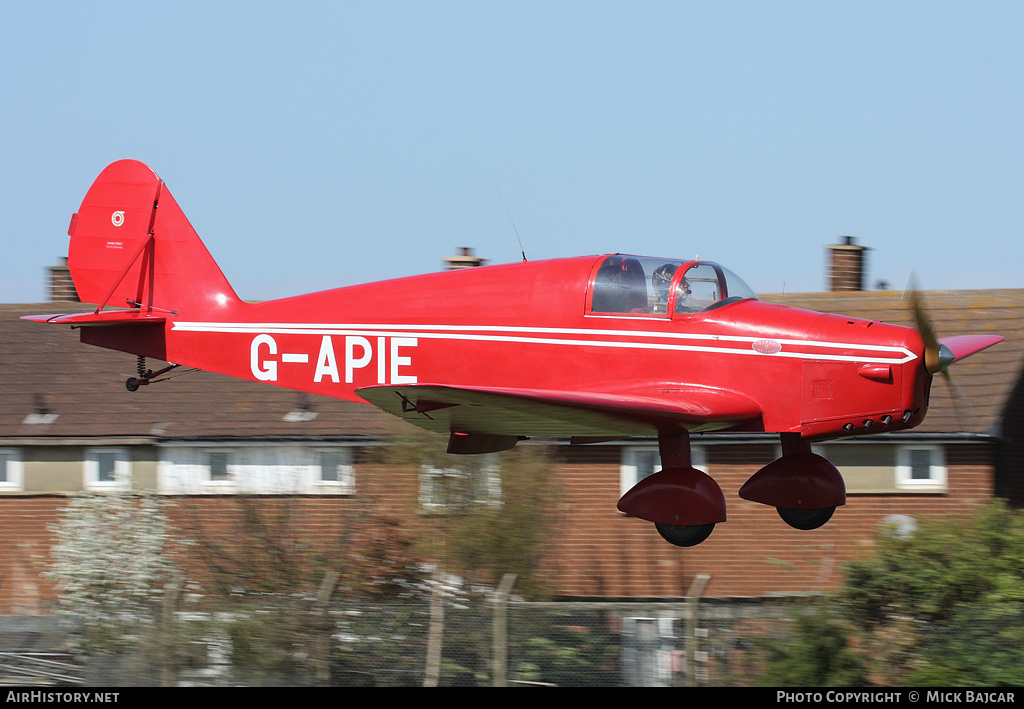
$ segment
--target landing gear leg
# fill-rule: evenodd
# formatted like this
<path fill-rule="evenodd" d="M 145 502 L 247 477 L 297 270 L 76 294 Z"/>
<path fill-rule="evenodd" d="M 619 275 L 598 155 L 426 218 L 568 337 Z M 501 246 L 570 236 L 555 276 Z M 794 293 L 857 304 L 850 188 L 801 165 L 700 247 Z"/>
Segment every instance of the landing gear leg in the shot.
<path fill-rule="evenodd" d="M 739 496 L 744 499 L 776 507 L 779 515 L 789 526 L 801 530 L 812 530 L 820 527 L 830 520 L 837 506 L 845 504 L 846 498 L 845 485 L 838 469 L 826 459 L 812 452 L 810 444 L 797 434 L 782 433 L 781 438 L 783 456 L 765 466 L 752 476 L 739 490 Z"/>
<path fill-rule="evenodd" d="M 693 546 L 705 540 L 712 532 L 716 523 L 726 521 L 725 499 L 721 489 L 711 477 L 691 465 L 689 438 L 686 432 L 663 435 L 659 437 L 659 448 L 662 464 L 662 470 L 640 481 L 619 500 L 618 509 L 628 514 L 654 523 L 660 535 L 671 544 L 683 547 Z"/>

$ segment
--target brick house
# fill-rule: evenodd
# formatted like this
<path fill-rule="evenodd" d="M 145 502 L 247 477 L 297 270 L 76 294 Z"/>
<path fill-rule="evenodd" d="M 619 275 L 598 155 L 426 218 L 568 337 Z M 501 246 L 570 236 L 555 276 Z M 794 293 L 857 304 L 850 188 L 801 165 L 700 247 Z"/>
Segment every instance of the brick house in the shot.
<path fill-rule="evenodd" d="M 398 516 L 425 504 L 430 484 L 423 469 L 384 469 L 367 453 L 405 425 L 370 406 L 312 396 L 199 371 L 128 393 L 123 383 L 137 365 L 129 355 L 80 345 L 74 332 L 20 321 L 20 315 L 86 309 L 68 303 L 0 306 L 0 598 L 0 607 L 12 613 L 43 613 L 53 592 L 42 573 L 50 542 L 47 530 L 70 493 L 123 485 L 121 474 L 130 472 L 131 486 L 215 506 L 219 498 L 245 492 L 299 501 L 310 517 L 309 529 L 337 523 L 358 499 L 371 497 Z M 575 447 L 564 441 L 529 442 L 551 445 L 552 473 L 561 479 L 560 526 L 545 565 L 556 595 L 567 597 L 651 598 L 684 596 L 698 574 L 711 574 L 708 596 L 743 596 L 820 591 L 837 584 L 843 562 L 869 549 L 883 525 L 909 529 L 921 516 L 957 513 L 997 496 L 1024 503 L 1022 416 L 1024 412 L 1024 290 L 929 292 L 925 296 L 940 335 L 992 332 L 1006 336 L 1006 342 L 953 367 L 954 390 L 937 377 L 928 418 L 914 431 L 824 444 L 821 450 L 844 472 L 849 500 L 824 528 L 808 532 L 792 530 L 770 508 L 742 500 L 735 493 L 750 475 L 778 456 L 778 437 L 753 434 L 693 435 L 694 462 L 716 478 L 726 495 L 730 516 L 702 546 L 682 549 L 666 544 L 648 523 L 621 515 L 614 506 L 619 496 L 658 461 L 656 440 L 636 439 Z M 831 292 L 761 297 L 787 305 L 910 325 L 900 292 L 862 292 L 862 277 L 848 289 L 834 284 Z M 855 254 L 859 248 L 848 241 L 833 257 Z M 52 268 L 55 289 L 63 271 Z"/>

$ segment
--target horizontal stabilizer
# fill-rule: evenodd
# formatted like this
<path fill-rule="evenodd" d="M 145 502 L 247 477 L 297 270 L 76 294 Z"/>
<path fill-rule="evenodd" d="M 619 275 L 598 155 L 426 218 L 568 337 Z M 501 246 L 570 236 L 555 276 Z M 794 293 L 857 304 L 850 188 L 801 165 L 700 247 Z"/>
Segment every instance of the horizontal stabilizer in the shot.
<path fill-rule="evenodd" d="M 96 326 L 127 325 L 145 326 L 152 325 L 162 325 L 165 321 L 165 316 L 138 310 L 114 310 L 108 311 L 68 314 L 40 315 L 23 316 L 21 319 L 37 322 L 67 325 L 79 327 Z"/>

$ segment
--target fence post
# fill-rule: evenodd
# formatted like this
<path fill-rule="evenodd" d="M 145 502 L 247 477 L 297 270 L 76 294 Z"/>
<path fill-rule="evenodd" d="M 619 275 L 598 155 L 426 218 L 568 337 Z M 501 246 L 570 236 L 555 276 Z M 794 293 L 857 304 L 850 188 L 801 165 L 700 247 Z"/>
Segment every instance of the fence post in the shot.
<path fill-rule="evenodd" d="M 339 572 L 333 570 L 327 572 L 322 580 L 314 603 L 312 613 L 321 621 L 314 624 L 317 633 L 312 643 L 314 650 L 310 659 L 317 682 L 324 686 L 329 686 L 331 677 L 331 659 L 330 604 L 331 598 L 340 576 Z"/>
<path fill-rule="evenodd" d="M 173 646 L 174 640 L 175 613 L 177 609 L 182 585 L 182 579 L 176 575 L 165 585 L 165 593 L 161 605 L 161 616 L 158 628 L 159 645 L 162 658 L 157 662 L 160 676 L 160 686 L 164 687 L 173 686 L 176 682 L 177 666 L 173 659 L 175 655 Z"/>
<path fill-rule="evenodd" d="M 430 600 L 430 617 L 428 631 L 427 649 L 423 687 L 438 687 L 442 654 L 442 647 L 444 631 L 444 595 L 442 589 L 442 576 L 440 572 L 435 571 Z"/>
<path fill-rule="evenodd" d="M 686 667 L 684 686 L 696 686 L 696 658 L 698 642 L 696 634 L 699 617 L 699 603 L 705 589 L 711 578 L 710 574 L 703 573 L 696 575 L 685 598 L 686 608 L 686 624 L 684 642 L 685 649 Z"/>
<path fill-rule="evenodd" d="M 517 577 L 513 574 L 505 574 L 493 597 L 492 636 L 492 667 L 493 687 L 507 687 L 508 643 L 508 600 L 513 586 Z"/>

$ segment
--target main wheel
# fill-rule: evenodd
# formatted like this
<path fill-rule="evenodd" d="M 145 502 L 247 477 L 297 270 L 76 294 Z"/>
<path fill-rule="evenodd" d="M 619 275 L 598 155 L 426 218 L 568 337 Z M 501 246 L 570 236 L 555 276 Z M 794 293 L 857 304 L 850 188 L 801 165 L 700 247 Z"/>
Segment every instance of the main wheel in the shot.
<path fill-rule="evenodd" d="M 803 530 L 812 530 L 820 527 L 830 520 L 835 510 L 835 506 L 823 508 L 806 510 L 777 507 L 778 514 L 788 525 L 796 529 Z"/>
<path fill-rule="evenodd" d="M 655 523 L 656 529 L 663 538 L 671 544 L 682 547 L 691 547 L 703 542 L 711 534 L 715 527 L 715 523 L 701 525 L 681 526 L 659 523 Z"/>

